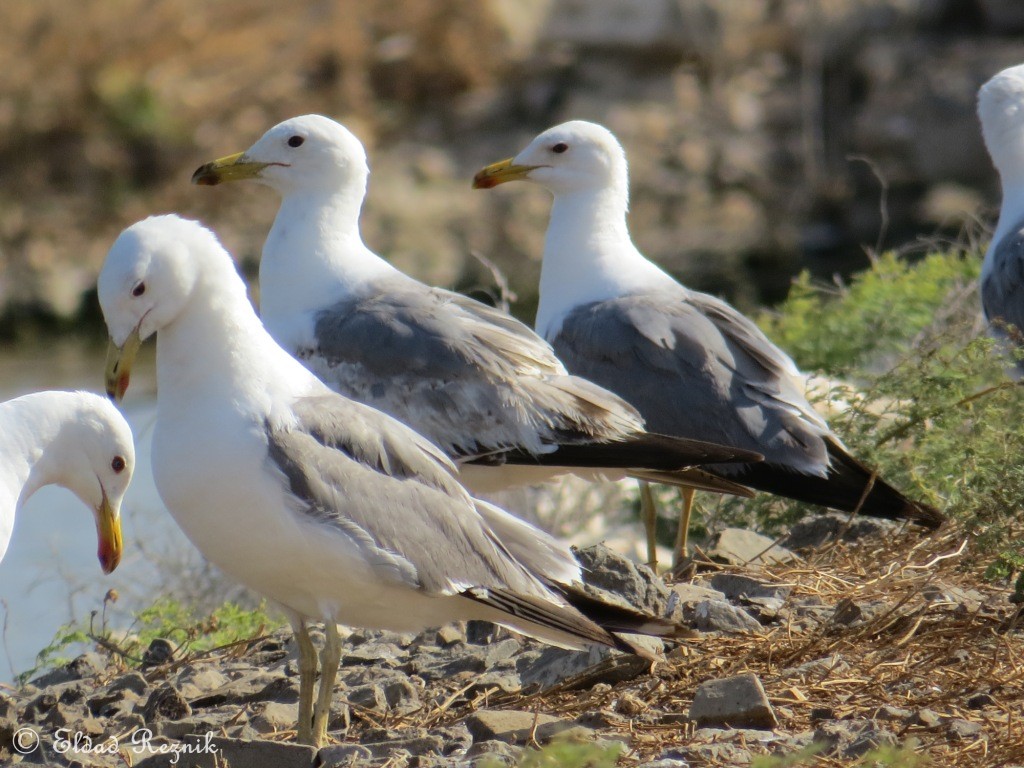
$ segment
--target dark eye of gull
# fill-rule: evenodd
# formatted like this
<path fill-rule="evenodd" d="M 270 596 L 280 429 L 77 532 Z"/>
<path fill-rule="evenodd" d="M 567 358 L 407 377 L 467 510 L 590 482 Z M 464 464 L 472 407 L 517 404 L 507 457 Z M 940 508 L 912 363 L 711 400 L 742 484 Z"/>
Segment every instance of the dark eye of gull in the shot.
<path fill-rule="evenodd" d="M 111 463 L 111 467 L 114 472 L 119 474 L 125 469 L 126 465 L 125 459 L 119 455 L 114 457 Z"/>
<path fill-rule="evenodd" d="M 304 143 L 304 137 L 297 135 L 293 135 L 288 139 L 287 143 L 289 147 L 296 148 L 300 146 Z"/>
<path fill-rule="evenodd" d="M 562 153 L 566 152 L 569 148 L 567 144 L 563 142 L 559 142 L 552 147 L 551 151 L 555 153 Z"/>
<path fill-rule="evenodd" d="M 132 290 L 132 297 L 139 297 L 145 293 L 146 287 L 144 282 L 140 282 L 136 284 Z"/>

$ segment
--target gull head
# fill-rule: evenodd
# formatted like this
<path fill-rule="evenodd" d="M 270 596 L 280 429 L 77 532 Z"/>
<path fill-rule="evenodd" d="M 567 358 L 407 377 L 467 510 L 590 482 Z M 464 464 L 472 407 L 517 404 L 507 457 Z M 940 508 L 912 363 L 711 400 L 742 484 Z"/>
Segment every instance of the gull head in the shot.
<path fill-rule="evenodd" d="M 335 121 L 320 115 L 305 115 L 286 120 L 270 129 L 246 151 L 210 162 L 197 169 L 192 178 L 193 184 L 214 185 L 229 181 L 253 179 L 273 188 L 283 195 L 312 190 L 330 193 L 356 186 L 361 194 L 365 192 L 369 170 L 364 146 L 350 131 Z"/>
<path fill-rule="evenodd" d="M 106 371 L 106 388 L 109 396 L 120 401 L 127 389 L 135 356 L 142 343 L 150 336 L 177 319 L 190 300 L 195 287 L 202 275 L 216 271 L 216 266 L 227 256 L 214 234 L 198 223 L 171 214 L 147 218 L 125 229 L 111 247 L 98 278 L 98 297 L 111 342 Z"/>
<path fill-rule="evenodd" d="M 999 72 L 980 88 L 978 96 L 978 111 L 985 143 L 996 167 L 1005 181 L 1024 181 L 1024 65 L 1018 65 Z"/>
<path fill-rule="evenodd" d="M 557 196 L 584 191 L 613 189 L 626 194 L 628 173 L 626 158 L 622 147 L 614 135 L 602 126 L 584 121 L 571 121 L 551 128 L 540 134 L 516 157 L 487 166 L 475 175 L 473 184 L 474 188 L 490 188 L 509 181 L 526 180 L 541 184 Z"/>
<path fill-rule="evenodd" d="M 104 573 L 111 573 L 121 560 L 122 538 L 120 522 L 120 508 L 135 467 L 135 454 L 131 430 L 124 418 L 110 402 L 95 394 L 84 392 L 41 392 L 21 398 L 26 404 L 33 403 L 52 413 L 57 423 L 54 436 L 37 460 L 20 500 L 22 504 L 37 488 L 51 484 L 60 485 L 73 493 L 94 512 L 98 542 L 98 558 Z"/>

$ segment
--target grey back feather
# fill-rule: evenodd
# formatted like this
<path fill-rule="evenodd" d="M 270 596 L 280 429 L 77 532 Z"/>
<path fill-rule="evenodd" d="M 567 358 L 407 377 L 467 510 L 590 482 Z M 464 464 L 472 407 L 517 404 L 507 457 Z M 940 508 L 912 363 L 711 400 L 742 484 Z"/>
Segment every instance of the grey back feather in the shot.
<path fill-rule="evenodd" d="M 553 450 L 558 443 L 622 439 L 643 430 L 643 419 L 632 406 L 593 383 L 568 375 L 549 345 L 528 327 L 504 313 L 463 296 L 410 281 L 390 279 L 375 286 L 371 294 L 347 299 L 318 313 L 315 328 L 316 348 L 296 351 L 312 371 L 339 392 L 384 411 L 432 439 L 453 457 L 475 456 L 517 447 L 538 455 Z"/>
<path fill-rule="evenodd" d="M 689 436 L 763 452 L 766 461 L 816 475 L 824 475 L 829 462 L 823 437 L 832 433 L 804 397 L 795 364 L 748 319 L 719 299 L 678 286 L 581 305 L 568 313 L 552 342 L 555 351 L 573 373 L 586 377 L 622 396 L 640 410 L 650 431 L 673 435 Z M 718 469 L 728 475 L 728 464 Z"/>

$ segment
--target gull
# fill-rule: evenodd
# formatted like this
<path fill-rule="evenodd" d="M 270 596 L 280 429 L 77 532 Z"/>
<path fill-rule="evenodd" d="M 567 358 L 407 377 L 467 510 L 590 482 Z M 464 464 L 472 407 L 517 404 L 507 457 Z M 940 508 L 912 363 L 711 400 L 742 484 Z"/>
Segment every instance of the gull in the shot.
<path fill-rule="evenodd" d="M 120 507 L 132 475 L 135 459 L 131 430 L 123 417 L 111 403 L 98 395 L 86 392 L 43 391 L 22 396 L 0 403 L 0 561 L 7 552 L 17 513 L 36 491 L 47 485 L 58 485 L 71 491 L 94 512 L 98 541 L 98 558 L 104 573 L 110 574 L 120 562 L 122 550 Z"/>
<path fill-rule="evenodd" d="M 370 175 L 364 146 L 348 129 L 325 116 L 305 114 L 274 126 L 246 151 L 204 164 L 191 180 L 204 186 L 250 178 L 277 191 L 283 200 L 263 248 L 260 270 L 260 315 L 273 338 L 336 391 L 392 415 L 435 442 L 460 466 L 460 480 L 476 494 L 545 481 L 568 471 L 596 480 L 633 476 L 749 496 L 746 487 L 687 466 L 741 458 L 734 449 L 647 433 L 637 409 L 605 389 L 569 373 L 548 344 L 526 325 L 503 312 L 459 294 L 423 284 L 397 269 L 364 245 L 358 222 Z M 645 505 L 649 559 L 653 559 L 654 529 L 653 505 Z M 759 457 L 745 450 L 748 462 Z"/>
<path fill-rule="evenodd" d="M 679 628 L 669 622 L 604 604 L 580 594 L 572 585 L 580 581 L 580 567 L 565 545 L 493 505 L 473 499 L 457 479 L 455 467 L 437 446 L 394 418 L 332 391 L 270 337 L 254 311 L 232 260 L 211 231 L 192 221 L 169 215 L 142 220 L 123 231 L 111 248 L 98 279 L 98 296 L 112 342 L 106 370 L 107 392 L 119 399 L 129 387 L 132 361 L 143 340 L 157 335 L 157 413 L 153 436 L 154 478 L 163 502 L 184 532 L 210 562 L 284 608 L 296 635 L 300 673 L 299 740 L 317 744 L 323 742 L 341 650 L 336 624 L 400 631 L 416 631 L 458 620 L 480 619 L 500 624 L 556 645 L 573 648 L 596 644 L 634 650 L 616 631 L 669 635 Z M 315 706 L 312 691 L 318 662 L 306 628 L 309 621 L 325 622 L 327 643 L 320 657 L 322 676 Z"/>
<path fill-rule="evenodd" d="M 1009 350 L 1021 347 L 1024 342 L 1024 211 L 1024 65 L 1018 65 L 999 72 L 982 86 L 978 95 L 978 111 L 985 143 L 1001 179 L 1002 201 L 998 222 L 983 262 L 980 287 L 982 306 L 992 334 Z M 1024 373 L 1024 360 L 1018 354 L 1012 374 L 1018 380 Z"/>
<path fill-rule="evenodd" d="M 713 470 L 753 488 L 815 504 L 890 519 L 906 519 L 933 529 L 945 518 L 934 508 L 909 499 L 852 456 L 804 396 L 803 380 L 794 362 L 765 336 L 756 325 L 723 300 L 687 289 L 648 259 L 634 246 L 627 227 L 628 179 L 626 155 L 614 135 L 604 127 L 584 121 L 572 121 L 542 132 L 517 157 L 488 166 L 475 176 L 474 187 L 488 188 L 520 178 L 544 186 L 555 196 L 544 246 L 536 327 L 570 371 L 606 387 L 636 406 L 650 429 L 663 434 L 694 435 L 763 453 L 766 461 L 759 464 L 723 466 Z M 676 555 L 682 555 L 693 492 L 685 500 Z"/>

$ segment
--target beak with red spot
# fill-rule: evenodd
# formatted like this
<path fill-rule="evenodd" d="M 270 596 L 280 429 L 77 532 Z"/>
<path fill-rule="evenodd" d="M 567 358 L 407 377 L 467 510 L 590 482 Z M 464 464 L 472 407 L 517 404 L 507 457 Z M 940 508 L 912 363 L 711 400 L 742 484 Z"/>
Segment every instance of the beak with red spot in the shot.
<path fill-rule="evenodd" d="M 141 343 L 139 327 L 137 326 L 129 335 L 123 344 L 119 346 L 111 339 L 106 360 L 105 377 L 105 386 L 107 395 L 116 402 L 121 402 L 130 383 L 131 370 Z"/>
<path fill-rule="evenodd" d="M 120 510 L 111 505 L 104 490 L 100 506 L 95 510 L 98 544 L 97 555 L 104 573 L 108 574 L 114 571 L 120 562 L 122 553 L 122 534 L 120 522 Z"/>
<path fill-rule="evenodd" d="M 478 172 L 473 178 L 473 189 L 489 189 L 506 182 L 526 179 L 533 170 L 543 166 L 531 165 L 516 165 L 513 157 L 487 166 Z"/>

